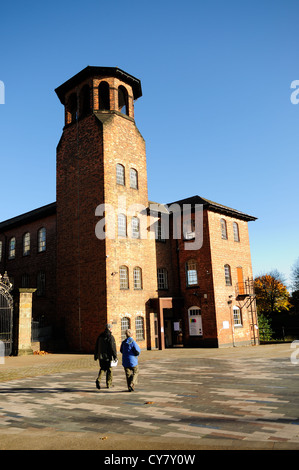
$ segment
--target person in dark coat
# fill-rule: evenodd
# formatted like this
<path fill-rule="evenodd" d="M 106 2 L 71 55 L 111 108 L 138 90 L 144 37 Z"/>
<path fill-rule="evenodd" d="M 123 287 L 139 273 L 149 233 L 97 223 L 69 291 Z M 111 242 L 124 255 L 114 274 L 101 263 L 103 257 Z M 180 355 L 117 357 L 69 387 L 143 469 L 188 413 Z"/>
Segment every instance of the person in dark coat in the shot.
<path fill-rule="evenodd" d="M 130 393 L 135 390 L 135 386 L 137 383 L 137 379 L 139 371 L 138 366 L 138 357 L 141 351 L 139 345 L 133 340 L 132 335 L 132 331 L 128 329 L 125 333 L 126 333 L 126 339 L 122 342 L 120 350 L 122 354 L 122 364 L 124 368 L 126 376 L 128 389 Z"/>
<path fill-rule="evenodd" d="M 102 377 L 106 374 L 106 382 L 107 388 L 110 388 L 112 385 L 113 376 L 111 364 L 111 360 L 117 360 L 117 355 L 115 339 L 112 334 L 112 324 L 107 324 L 104 332 L 99 335 L 96 342 L 94 356 L 94 360 L 99 359 L 100 368 L 98 376 L 96 380 L 96 387 L 100 390 L 100 382 Z"/>

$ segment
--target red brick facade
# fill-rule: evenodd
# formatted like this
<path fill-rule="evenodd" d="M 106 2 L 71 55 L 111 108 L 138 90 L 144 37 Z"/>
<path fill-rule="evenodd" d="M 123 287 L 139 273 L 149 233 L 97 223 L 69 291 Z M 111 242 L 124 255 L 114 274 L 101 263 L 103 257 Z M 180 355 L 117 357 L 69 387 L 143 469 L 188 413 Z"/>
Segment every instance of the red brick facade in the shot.
<path fill-rule="evenodd" d="M 186 203 L 192 210 L 192 220 L 196 220 L 195 206 L 203 208 L 200 224 L 201 240 L 200 246 L 195 246 L 192 234 L 184 238 L 184 224 L 181 217 L 174 219 L 168 206 L 160 206 L 153 220 L 148 197 L 145 143 L 134 121 L 134 100 L 142 96 L 140 81 L 117 68 L 88 67 L 58 88 L 56 92 L 65 109 L 65 126 L 57 148 L 57 199 L 56 203 L 0 224 L 0 240 L 2 244 L 0 272 L 7 271 L 19 288 L 25 280 L 33 287 L 37 286 L 34 280 L 40 271 L 45 273 L 45 289 L 42 296 L 34 294 L 33 305 L 33 317 L 39 319 L 41 314 L 52 327 L 55 335 L 65 338 L 69 350 L 92 352 L 98 334 L 109 321 L 113 326 L 113 331 L 119 347 L 124 328 L 130 326 L 141 348 L 176 346 L 226 346 L 257 343 L 255 299 L 241 288 L 241 295 L 236 294 L 236 284 L 252 278 L 249 242 L 247 224 L 253 217 L 197 197 L 177 202 L 182 211 Z M 156 240 L 153 232 L 163 211 L 169 218 L 169 237 L 159 236 Z M 35 235 L 41 226 L 46 228 L 46 249 L 39 254 Z M 23 236 L 27 231 L 31 234 L 30 256 L 22 256 Z M 8 245 L 11 236 L 16 238 L 15 259 L 9 259 Z M 179 226 L 183 231 L 178 239 L 173 230 Z M 226 238 L 223 236 L 223 223 L 222 218 L 226 223 Z M 28 272 L 30 278 L 23 277 Z"/>

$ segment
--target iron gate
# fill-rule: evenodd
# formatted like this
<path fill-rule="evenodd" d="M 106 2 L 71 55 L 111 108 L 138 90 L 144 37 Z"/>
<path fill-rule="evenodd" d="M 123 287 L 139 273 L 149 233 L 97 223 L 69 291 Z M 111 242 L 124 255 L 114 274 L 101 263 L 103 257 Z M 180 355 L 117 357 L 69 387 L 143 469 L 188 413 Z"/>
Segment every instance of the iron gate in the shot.
<path fill-rule="evenodd" d="M 12 335 L 13 329 L 13 299 L 10 293 L 11 287 L 12 287 L 6 272 L 2 278 L 0 273 L 0 335 L 1 347 L 4 343 L 4 355 L 7 356 L 11 354 L 13 341 Z"/>

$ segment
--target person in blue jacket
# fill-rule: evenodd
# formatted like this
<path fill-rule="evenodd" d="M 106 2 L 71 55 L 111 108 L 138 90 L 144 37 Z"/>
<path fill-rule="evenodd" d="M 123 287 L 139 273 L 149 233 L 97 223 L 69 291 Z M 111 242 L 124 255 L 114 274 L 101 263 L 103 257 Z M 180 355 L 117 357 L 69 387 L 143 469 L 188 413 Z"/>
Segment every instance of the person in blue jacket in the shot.
<path fill-rule="evenodd" d="M 126 333 L 126 339 L 122 342 L 120 350 L 122 354 L 122 364 L 124 368 L 126 376 L 129 393 L 130 392 L 134 391 L 139 371 L 138 366 L 138 357 L 140 353 L 140 348 L 138 344 L 133 340 L 132 335 L 132 331 L 128 329 L 125 333 Z"/>

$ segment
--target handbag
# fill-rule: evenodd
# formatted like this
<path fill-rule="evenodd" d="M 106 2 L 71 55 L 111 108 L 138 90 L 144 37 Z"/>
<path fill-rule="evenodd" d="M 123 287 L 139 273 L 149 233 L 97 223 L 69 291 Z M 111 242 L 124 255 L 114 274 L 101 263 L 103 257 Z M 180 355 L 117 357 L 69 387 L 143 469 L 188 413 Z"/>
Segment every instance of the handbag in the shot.
<path fill-rule="evenodd" d="M 118 364 L 118 359 L 114 360 L 112 360 L 110 364 L 111 367 L 116 367 Z"/>

